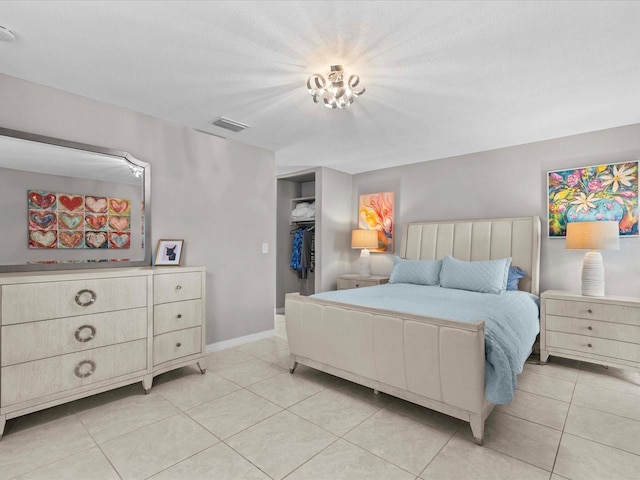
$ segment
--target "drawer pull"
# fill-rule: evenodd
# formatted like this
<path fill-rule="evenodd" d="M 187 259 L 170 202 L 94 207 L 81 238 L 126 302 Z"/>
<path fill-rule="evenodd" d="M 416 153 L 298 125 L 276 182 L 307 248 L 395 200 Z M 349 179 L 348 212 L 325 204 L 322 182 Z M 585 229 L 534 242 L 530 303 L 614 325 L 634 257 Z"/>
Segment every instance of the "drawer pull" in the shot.
<path fill-rule="evenodd" d="M 358 288 L 359 286 L 358 282 L 357 284 L 356 282 L 355 287 Z"/>
<path fill-rule="evenodd" d="M 82 343 L 87 342 L 91 340 L 95 337 L 96 333 L 96 328 L 91 325 L 82 325 L 76 330 L 74 336 L 77 341 Z M 82 332 L 87 329 L 90 331 L 89 335 L 82 335 Z"/>
<path fill-rule="evenodd" d="M 181 343 L 179 341 L 177 344 L 176 342 L 176 347 L 181 347 Z"/>
<path fill-rule="evenodd" d="M 592 344 L 590 343 L 589 343 L 586 345 L 590 348 L 592 348 Z"/>
<path fill-rule="evenodd" d="M 180 291 L 182 288 L 182 286 L 180 285 L 178 285 L 175 287 L 176 291 Z"/>
<path fill-rule="evenodd" d="M 594 313 L 593 312 L 591 308 L 590 308 L 586 311 L 590 314 Z"/>
<path fill-rule="evenodd" d="M 77 377 L 82 379 L 88 377 L 94 373 L 96 366 L 95 362 L 90 360 L 86 360 L 80 362 L 75 368 L 74 372 Z M 89 367 L 87 370 L 87 366 Z"/>
<path fill-rule="evenodd" d="M 94 303 L 97 297 L 95 292 L 89 289 L 83 289 L 78 292 L 75 297 L 75 303 L 80 306 L 85 307 L 90 305 Z M 86 294 L 90 295 L 87 301 L 86 299 Z"/>
<path fill-rule="evenodd" d="M 592 326 L 588 326 L 588 330 L 591 330 L 589 331 L 593 330 Z"/>
<path fill-rule="evenodd" d="M 181 313 L 180 315 L 179 313 L 177 316 L 178 319 L 181 319 L 182 317 Z"/>

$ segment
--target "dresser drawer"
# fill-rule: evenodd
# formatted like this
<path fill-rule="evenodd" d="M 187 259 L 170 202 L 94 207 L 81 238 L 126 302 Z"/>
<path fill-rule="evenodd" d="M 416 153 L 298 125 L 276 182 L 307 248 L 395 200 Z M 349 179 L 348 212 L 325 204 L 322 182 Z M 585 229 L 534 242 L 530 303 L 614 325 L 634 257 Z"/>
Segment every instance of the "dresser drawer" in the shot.
<path fill-rule="evenodd" d="M 640 362 L 640 346 L 637 344 L 612 340 L 565 333 L 560 332 L 546 331 L 546 344 L 548 349 L 557 348 L 596 355 L 635 362 Z M 593 360 L 597 363 L 597 358 Z"/>
<path fill-rule="evenodd" d="M 67 391 L 72 394 L 71 390 L 125 375 L 143 371 L 147 368 L 147 341 L 143 339 L 130 342 L 29 362 L 3 367 L 0 374 L 1 380 L 1 387 L 0 404 L 5 407 L 21 402 L 44 397 L 54 394 Z"/>
<path fill-rule="evenodd" d="M 568 317 L 563 317 L 551 315 L 546 315 L 546 331 L 555 331 L 615 340 L 640 344 L 640 326 L 631 325 Z"/>
<path fill-rule="evenodd" d="M 154 366 L 168 361 L 195 354 L 201 353 L 202 347 L 201 327 L 194 327 L 162 334 L 154 337 Z"/>
<path fill-rule="evenodd" d="M 154 306 L 154 335 L 157 335 L 173 331 L 202 325 L 202 300 L 189 300 L 187 301 L 176 302 L 158 305 Z"/>
<path fill-rule="evenodd" d="M 132 277 L 109 278 L 22 284 L 8 284 L 2 286 L 1 299 L 2 324 L 5 325 L 81 315 L 142 307 L 147 306 L 147 277 Z"/>
<path fill-rule="evenodd" d="M 582 318 L 630 324 L 640 325 L 640 308 L 626 305 L 620 305 L 591 302 L 575 301 L 552 299 L 545 299 L 545 305 L 546 315 L 552 315 Z"/>
<path fill-rule="evenodd" d="M 1 360 L 3 366 L 101 347 L 118 343 L 147 338 L 147 308 L 142 308 L 136 309 L 80 316 L 3 326 L 1 332 Z"/>
<path fill-rule="evenodd" d="M 154 304 L 159 304 L 194 299 L 198 299 L 202 297 L 202 274 L 198 272 L 191 272 L 187 273 L 161 274 L 154 276 Z"/>

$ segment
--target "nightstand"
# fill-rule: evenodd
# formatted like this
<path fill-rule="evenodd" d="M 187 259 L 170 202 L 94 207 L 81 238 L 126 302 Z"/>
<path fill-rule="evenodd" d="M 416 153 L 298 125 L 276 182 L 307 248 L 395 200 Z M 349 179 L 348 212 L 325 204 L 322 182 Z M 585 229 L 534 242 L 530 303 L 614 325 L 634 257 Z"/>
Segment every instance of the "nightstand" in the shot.
<path fill-rule="evenodd" d="M 379 276 L 373 275 L 364 277 L 358 274 L 346 274 L 338 276 L 337 285 L 337 290 L 358 288 L 383 284 L 388 283 L 390 277 L 386 276 Z"/>
<path fill-rule="evenodd" d="M 550 355 L 557 356 L 625 369 L 640 369 L 640 299 L 614 296 L 592 297 L 561 291 L 546 291 L 541 294 L 540 339 L 540 361 L 546 363 Z"/>

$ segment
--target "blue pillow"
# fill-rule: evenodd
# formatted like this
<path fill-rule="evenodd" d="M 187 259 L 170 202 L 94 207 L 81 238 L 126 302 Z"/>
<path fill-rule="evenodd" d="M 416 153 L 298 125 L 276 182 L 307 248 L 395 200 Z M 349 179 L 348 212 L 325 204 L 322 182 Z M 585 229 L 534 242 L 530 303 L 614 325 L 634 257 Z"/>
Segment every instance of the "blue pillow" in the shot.
<path fill-rule="evenodd" d="M 501 259 L 485 261 L 460 261 L 448 255 L 443 260 L 442 268 L 440 274 L 440 284 L 442 287 L 467 290 L 483 293 L 492 293 L 497 294 L 502 293 L 506 290 L 509 268 L 511 261 L 511 257 Z"/>
<path fill-rule="evenodd" d="M 526 276 L 526 272 L 520 268 L 516 266 L 510 266 L 509 270 L 508 275 L 506 290 L 513 290 L 517 291 L 519 288 L 519 279 L 520 279 Z"/>
<path fill-rule="evenodd" d="M 431 286 L 438 285 L 439 277 L 442 264 L 442 260 L 407 260 L 396 256 L 394 259 L 394 265 L 390 276 L 389 283 L 406 283 Z"/>

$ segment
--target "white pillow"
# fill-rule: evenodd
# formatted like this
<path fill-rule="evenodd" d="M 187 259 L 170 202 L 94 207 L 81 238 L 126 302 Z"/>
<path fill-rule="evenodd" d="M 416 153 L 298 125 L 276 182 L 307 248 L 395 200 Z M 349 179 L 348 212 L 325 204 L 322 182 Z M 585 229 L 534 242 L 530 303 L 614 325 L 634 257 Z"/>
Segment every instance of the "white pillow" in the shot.
<path fill-rule="evenodd" d="M 442 268 L 440 272 L 440 284 L 442 287 L 467 290 L 483 293 L 492 293 L 496 294 L 503 293 L 506 289 L 511 257 L 507 258 L 485 261 L 462 261 L 447 255 L 443 260 Z"/>
<path fill-rule="evenodd" d="M 389 283 L 407 283 L 421 285 L 433 286 L 438 285 L 439 277 L 442 264 L 442 260 L 407 260 L 396 256 L 394 259 L 394 265 L 390 276 Z"/>

